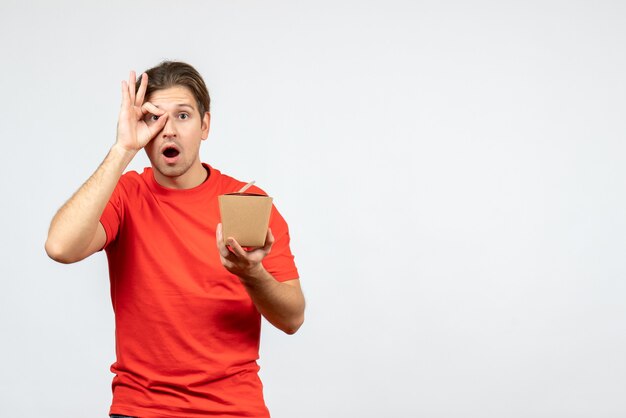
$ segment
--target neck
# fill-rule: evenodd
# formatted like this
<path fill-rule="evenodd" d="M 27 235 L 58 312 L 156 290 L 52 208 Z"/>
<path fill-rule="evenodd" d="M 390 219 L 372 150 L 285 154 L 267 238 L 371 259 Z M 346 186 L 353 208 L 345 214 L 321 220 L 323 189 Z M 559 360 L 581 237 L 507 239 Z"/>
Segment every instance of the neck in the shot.
<path fill-rule="evenodd" d="M 158 184 L 164 187 L 174 189 L 190 189 L 198 186 L 208 179 L 209 174 L 208 170 L 203 166 L 199 160 L 189 168 L 189 169 L 179 176 L 168 176 L 153 168 L 154 178 Z"/>

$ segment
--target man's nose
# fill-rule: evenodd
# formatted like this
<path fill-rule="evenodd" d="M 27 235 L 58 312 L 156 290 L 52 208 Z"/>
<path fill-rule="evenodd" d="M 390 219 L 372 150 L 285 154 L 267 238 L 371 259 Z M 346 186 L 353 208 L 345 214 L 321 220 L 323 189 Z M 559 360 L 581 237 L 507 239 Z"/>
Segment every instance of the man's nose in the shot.
<path fill-rule="evenodd" d="M 167 120 L 164 127 L 162 132 L 164 137 L 175 137 L 176 135 L 176 131 L 175 127 L 174 118 L 170 115 Z"/>

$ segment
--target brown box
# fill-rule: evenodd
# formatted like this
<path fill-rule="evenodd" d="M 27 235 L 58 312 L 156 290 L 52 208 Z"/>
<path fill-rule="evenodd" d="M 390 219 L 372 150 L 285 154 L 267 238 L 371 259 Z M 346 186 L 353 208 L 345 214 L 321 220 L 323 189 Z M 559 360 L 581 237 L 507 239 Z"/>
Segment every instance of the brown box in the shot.
<path fill-rule="evenodd" d="M 234 237 L 241 246 L 252 247 L 261 247 L 265 245 L 265 240 L 269 224 L 269 220 L 272 207 L 272 198 L 264 195 L 248 193 L 231 193 L 218 196 L 223 232 L 223 236 L 224 240 L 230 237 Z"/>

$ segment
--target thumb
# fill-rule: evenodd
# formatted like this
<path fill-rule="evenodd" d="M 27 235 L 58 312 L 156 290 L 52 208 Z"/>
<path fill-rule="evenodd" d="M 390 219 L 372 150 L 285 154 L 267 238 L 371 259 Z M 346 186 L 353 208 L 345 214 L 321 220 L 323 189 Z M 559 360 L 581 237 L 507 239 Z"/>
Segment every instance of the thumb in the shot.
<path fill-rule="evenodd" d="M 265 244 L 263 248 L 266 254 L 269 254 L 273 245 L 275 241 L 275 239 L 272 232 L 270 228 L 268 228 Z"/>
<path fill-rule="evenodd" d="M 150 139 L 154 138 L 160 131 L 162 131 L 166 123 L 169 116 L 170 115 L 166 113 L 162 115 L 161 115 L 154 123 L 148 126 L 149 131 L 150 135 Z"/>

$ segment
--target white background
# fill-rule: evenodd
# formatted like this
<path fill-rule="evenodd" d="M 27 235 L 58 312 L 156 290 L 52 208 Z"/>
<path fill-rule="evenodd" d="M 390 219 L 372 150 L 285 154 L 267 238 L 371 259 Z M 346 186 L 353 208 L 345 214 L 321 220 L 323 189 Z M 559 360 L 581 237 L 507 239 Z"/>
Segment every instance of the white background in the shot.
<path fill-rule="evenodd" d="M 105 256 L 101 253 L 77 265 L 59 265 L 46 258 L 43 246 L 51 216 L 98 166 L 114 141 L 121 80 L 169 58 L 188 61 L 205 76 L 212 98 L 212 130 L 200 153 L 203 160 L 242 180 L 254 180 L 269 192 L 290 224 L 296 257 L 308 303 L 306 325 L 293 337 L 264 326 L 261 360 L 266 399 L 274 417 L 626 417 L 626 141 L 626 5 L 618 1 L 419 2 L 415 1 L 203 1 L 69 2 L 1 0 L 0 7 L 0 111 L 1 169 L 0 417 L 106 417 L 111 398 L 109 365 L 114 361 L 113 324 Z M 142 154 L 130 167 L 139 170 L 149 162 Z"/>

